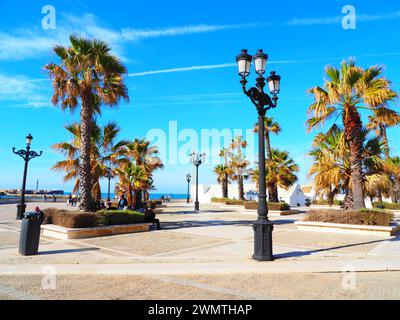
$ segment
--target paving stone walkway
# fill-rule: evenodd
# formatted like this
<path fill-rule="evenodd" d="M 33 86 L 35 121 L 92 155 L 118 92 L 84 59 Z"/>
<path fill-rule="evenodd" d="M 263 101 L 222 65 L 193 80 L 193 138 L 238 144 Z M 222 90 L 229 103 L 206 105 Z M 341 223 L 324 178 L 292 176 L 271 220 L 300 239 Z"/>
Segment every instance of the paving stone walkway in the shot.
<path fill-rule="evenodd" d="M 303 214 L 281 217 L 271 217 L 275 224 L 274 237 L 274 247 L 275 261 L 262 263 L 252 260 L 253 240 L 252 222 L 256 219 L 255 215 L 242 214 L 236 209 L 223 209 L 216 205 L 203 205 L 200 213 L 193 212 L 192 207 L 182 203 L 170 203 L 163 213 L 158 216 L 162 225 L 162 231 L 77 240 L 58 240 L 42 237 L 40 245 L 40 255 L 32 257 L 23 257 L 18 254 L 19 223 L 13 219 L 15 212 L 15 205 L 0 205 L 0 284 L 11 285 L 28 276 L 43 277 L 49 267 L 59 277 L 76 277 L 84 275 L 91 277 L 117 277 L 127 275 L 134 277 L 153 277 L 159 285 L 170 279 L 176 287 L 188 287 L 211 291 L 215 295 L 232 298 L 240 292 L 243 299 L 263 299 L 284 298 L 279 292 L 264 294 L 256 293 L 246 287 L 227 288 L 223 286 L 214 286 L 212 282 L 202 284 L 194 280 L 183 279 L 180 277 L 232 277 L 237 276 L 268 277 L 273 274 L 287 275 L 288 278 L 315 273 L 320 276 L 325 273 L 345 274 L 349 272 L 389 272 L 391 280 L 400 287 L 400 272 L 392 272 L 400 270 L 400 237 L 386 238 L 378 236 L 370 236 L 298 231 L 293 222 L 304 217 Z M 66 204 L 60 203 L 39 204 L 42 208 L 54 206 L 64 208 Z M 388 296 L 392 298 L 400 298 L 398 291 L 392 290 Z M 29 204 L 28 210 L 33 209 L 37 204 Z M 29 286 L 28 292 L 38 292 Z M 0 298 L 5 295 L 0 291 Z M 15 279 L 10 284 L 9 279 Z"/>

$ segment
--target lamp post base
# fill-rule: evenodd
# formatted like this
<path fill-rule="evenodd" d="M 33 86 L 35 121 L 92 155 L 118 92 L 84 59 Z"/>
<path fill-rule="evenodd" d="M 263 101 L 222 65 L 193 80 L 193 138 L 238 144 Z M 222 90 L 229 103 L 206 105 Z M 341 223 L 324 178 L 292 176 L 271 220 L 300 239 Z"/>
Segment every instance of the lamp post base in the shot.
<path fill-rule="evenodd" d="M 260 219 L 255 222 L 253 226 L 254 234 L 254 250 L 253 259 L 259 261 L 274 261 L 273 255 L 272 238 L 272 234 L 274 227 L 272 222 L 266 219 Z"/>
<path fill-rule="evenodd" d="M 26 209 L 26 204 L 22 204 L 20 203 L 18 204 L 17 205 L 17 217 L 15 217 L 19 220 L 22 220 Z"/>
<path fill-rule="evenodd" d="M 199 203 L 197 200 L 195 203 L 195 211 L 199 211 L 200 210 L 199 207 Z"/>

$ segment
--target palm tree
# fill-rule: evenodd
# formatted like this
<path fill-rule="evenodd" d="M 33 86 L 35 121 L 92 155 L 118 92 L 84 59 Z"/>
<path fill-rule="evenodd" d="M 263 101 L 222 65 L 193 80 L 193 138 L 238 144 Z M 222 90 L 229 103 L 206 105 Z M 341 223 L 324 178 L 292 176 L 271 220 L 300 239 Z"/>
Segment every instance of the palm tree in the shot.
<path fill-rule="evenodd" d="M 361 118 L 358 108 L 366 108 L 372 110 L 386 106 L 388 102 L 392 100 L 394 95 L 390 87 L 389 81 L 382 77 L 382 68 L 374 66 L 365 70 L 355 65 L 355 61 L 351 60 L 342 62 L 340 70 L 331 66 L 327 66 L 325 70 L 328 79 L 325 81 L 324 88 L 316 86 L 308 91 L 315 96 L 315 101 L 309 108 L 309 112 L 311 116 L 307 121 L 309 131 L 321 124 L 335 115 L 342 116 L 345 139 L 349 146 L 350 156 L 352 194 L 354 201 L 354 209 L 365 208 L 363 182 L 362 155 L 361 156 L 362 142 L 361 138 L 362 124 Z"/>
<path fill-rule="evenodd" d="M 244 180 L 248 178 L 249 174 L 248 167 L 249 163 L 243 155 L 242 150 L 247 147 L 247 142 L 243 140 L 242 136 L 236 136 L 232 141 L 230 145 L 231 157 L 231 167 L 233 174 L 232 179 L 238 182 L 238 194 L 240 200 L 244 200 Z"/>
<path fill-rule="evenodd" d="M 266 143 L 267 158 L 270 159 L 272 158 L 272 153 L 270 139 L 270 133 L 279 134 L 282 130 L 279 124 L 277 122 L 276 123 L 272 117 L 265 117 L 264 122 L 265 141 Z M 254 126 L 254 132 L 258 133 L 258 124 L 257 122 Z"/>
<path fill-rule="evenodd" d="M 392 157 L 386 160 L 383 164 L 385 170 L 389 175 L 391 180 L 392 190 L 391 194 L 393 203 L 398 203 L 400 199 L 400 157 L 396 156 L 397 157 Z"/>
<path fill-rule="evenodd" d="M 146 197 L 148 197 L 148 190 L 154 188 L 152 177 L 154 170 L 161 169 L 164 167 L 162 161 L 158 156 L 159 152 L 157 146 L 150 146 L 150 142 L 143 139 L 135 139 L 131 142 L 126 144 L 121 150 L 118 155 L 118 160 L 120 168 L 119 173 L 123 172 L 127 173 L 126 170 L 131 170 L 128 175 L 130 178 L 134 172 L 135 174 L 135 182 L 140 181 L 135 185 L 134 192 L 134 196 L 131 204 L 135 207 L 140 205 L 142 200 L 142 192 L 144 192 Z M 121 179 L 126 182 L 120 181 L 121 186 L 128 183 L 129 179 Z M 132 171 L 132 164 L 135 165 L 135 171 Z M 129 166 L 131 169 L 127 169 Z"/>
<path fill-rule="evenodd" d="M 223 197 L 228 199 L 229 195 L 228 187 L 229 185 L 229 180 L 233 173 L 231 163 L 229 159 L 230 159 L 232 155 L 231 151 L 227 148 L 224 148 L 220 150 L 219 156 L 223 158 L 224 159 L 224 163 L 222 166 L 224 170 L 223 171 L 224 176 L 223 179 L 220 179 L 224 185 L 222 188 L 223 192 Z M 220 173 L 215 171 L 214 171 L 219 177 Z"/>
<path fill-rule="evenodd" d="M 270 133 L 278 134 L 278 133 L 282 131 L 280 126 L 276 121 L 275 123 L 273 118 L 266 117 L 264 120 L 265 143 L 266 147 L 267 154 L 267 158 L 266 160 L 267 162 L 272 160 L 272 151 L 270 139 Z M 277 185 L 270 184 L 268 190 L 268 198 L 276 200 L 275 196 L 278 192 Z M 258 124 L 257 122 L 254 126 L 254 132 L 258 132 Z"/>
<path fill-rule="evenodd" d="M 70 47 L 56 46 L 54 51 L 60 60 L 60 64 L 50 63 L 45 67 L 53 81 L 53 94 L 52 101 L 55 106 L 59 104 L 62 110 L 68 109 L 72 112 L 77 109 L 80 103 L 80 121 L 81 139 L 79 168 L 81 199 L 81 208 L 86 211 L 94 211 L 95 207 L 91 195 L 92 185 L 90 153 L 91 149 L 91 129 L 94 115 L 100 112 L 101 105 L 117 106 L 121 98 L 128 102 L 128 92 L 122 76 L 128 72 L 118 58 L 112 55 L 110 46 L 101 40 L 90 40 L 70 35 Z"/>
<path fill-rule="evenodd" d="M 215 166 L 213 173 L 214 172 L 217 176 L 217 180 L 220 185 L 221 183 L 222 191 L 222 197 L 224 198 L 228 198 L 228 192 L 227 187 L 228 183 L 227 178 L 227 170 L 230 169 L 226 166 L 222 164 Z"/>
<path fill-rule="evenodd" d="M 91 127 L 91 140 L 90 163 L 92 184 L 91 195 L 97 204 L 101 199 L 100 178 L 105 177 L 110 166 L 109 164 L 115 162 L 115 158 L 121 148 L 127 144 L 126 140 L 116 141 L 120 129 L 116 123 L 111 122 L 101 128 L 95 122 Z M 66 160 L 57 162 L 51 169 L 65 172 L 64 181 L 75 180 L 73 191 L 74 193 L 78 192 L 80 182 L 79 169 L 79 163 L 82 139 L 81 138 L 81 129 L 79 124 L 75 123 L 65 127 L 72 135 L 72 142 L 63 142 L 53 145 L 52 148 L 66 156 Z"/>
<path fill-rule="evenodd" d="M 333 125 L 327 133 L 320 133 L 314 138 L 313 149 L 309 154 L 313 159 L 313 164 L 310 169 L 309 175 L 314 177 L 314 181 L 317 193 L 324 195 L 328 198 L 329 204 L 333 205 L 334 198 L 339 192 L 343 191 L 345 195 L 345 209 L 349 209 L 353 207 L 353 201 L 351 183 L 350 149 L 348 144 L 345 139 L 344 130 L 340 129 L 337 125 Z M 362 142 L 361 158 L 364 171 L 363 188 L 366 194 L 372 198 L 379 195 L 381 191 L 387 191 L 390 185 L 388 177 L 383 171 L 383 167 L 381 163 L 382 145 L 379 137 L 367 139 L 369 131 L 364 127 L 359 135 Z"/>
<path fill-rule="evenodd" d="M 271 148 L 272 155 L 272 159 L 266 162 L 266 174 L 267 186 L 269 190 L 277 190 L 278 186 L 282 188 L 287 189 L 293 185 L 297 180 L 296 174 L 299 170 L 299 167 L 289 155 L 288 151 L 281 151 L 277 149 Z M 260 170 L 256 169 L 252 171 L 251 180 L 259 187 L 259 171 Z M 272 197 L 268 198 L 269 202 L 279 202 L 279 196 L 277 191 L 272 193 Z"/>
<path fill-rule="evenodd" d="M 400 124 L 400 115 L 395 111 L 384 107 L 373 110 L 373 115 L 369 117 L 369 122 L 366 127 L 370 130 L 374 130 L 376 135 L 380 137 L 384 145 L 384 150 L 385 158 L 388 159 L 390 158 L 390 151 L 388 139 L 387 134 L 387 128 L 393 127 Z M 393 99 L 396 97 L 394 95 Z"/>
<path fill-rule="evenodd" d="M 314 160 L 309 172 L 309 175 L 314 177 L 314 183 L 317 194 L 326 196 L 330 206 L 332 206 L 336 195 L 340 193 L 341 190 L 345 191 L 346 199 L 349 195 L 349 183 L 351 176 L 350 166 L 348 160 L 348 150 L 345 144 L 343 131 L 339 129 L 338 125 L 333 125 L 327 133 L 319 133 L 314 139 L 313 148 L 309 154 Z"/>
<path fill-rule="evenodd" d="M 138 203 L 142 200 L 138 198 L 139 191 L 140 192 L 151 184 L 149 176 L 146 173 L 143 167 L 139 166 L 132 162 L 125 165 L 119 168 L 115 168 L 115 173 L 119 176 L 120 180 L 116 187 L 119 192 L 123 192 L 127 194 L 127 201 L 131 207 L 135 208 Z"/>

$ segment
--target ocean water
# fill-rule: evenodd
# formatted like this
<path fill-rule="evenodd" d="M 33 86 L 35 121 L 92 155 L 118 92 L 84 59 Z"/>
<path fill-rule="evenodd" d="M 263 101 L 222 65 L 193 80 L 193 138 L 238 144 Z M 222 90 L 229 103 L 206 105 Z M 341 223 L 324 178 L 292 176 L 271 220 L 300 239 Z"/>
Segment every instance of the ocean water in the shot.
<path fill-rule="evenodd" d="M 167 196 L 169 196 L 172 200 L 174 199 L 179 200 L 188 198 L 186 194 L 170 194 L 152 193 L 154 194 L 150 194 L 150 199 L 160 199 L 162 195 Z M 21 197 L 17 196 L 10 196 L 6 195 L 4 196 L 0 196 L 0 198 L 7 199 L 18 199 Z M 107 199 L 107 193 L 102 193 L 102 197 L 103 199 Z M 112 199 L 114 199 L 114 193 L 110 193 L 111 200 Z M 72 193 L 70 192 L 65 192 L 64 195 L 65 197 L 66 196 Z M 25 196 L 27 199 L 33 196 L 30 195 L 27 195 Z M 56 194 L 56 198 L 59 198 L 64 196 L 57 195 Z M 36 196 L 35 198 L 39 197 L 41 198 L 43 196 Z M 52 196 L 47 196 L 50 197 Z"/>

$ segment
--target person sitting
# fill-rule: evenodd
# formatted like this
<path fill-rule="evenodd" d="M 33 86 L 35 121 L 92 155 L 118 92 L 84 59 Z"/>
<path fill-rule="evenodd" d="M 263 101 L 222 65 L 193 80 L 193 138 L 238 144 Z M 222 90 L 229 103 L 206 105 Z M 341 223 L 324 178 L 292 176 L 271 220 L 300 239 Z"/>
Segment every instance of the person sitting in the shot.
<path fill-rule="evenodd" d="M 121 197 L 118 203 L 118 209 L 122 210 L 126 207 L 128 206 L 128 202 L 126 198 L 125 199 L 125 195 L 121 195 Z"/>
<path fill-rule="evenodd" d="M 161 230 L 160 222 L 159 219 L 156 219 L 156 215 L 153 210 L 149 209 L 148 208 L 145 212 L 144 222 L 153 223 L 157 224 L 157 230 Z"/>
<path fill-rule="evenodd" d="M 102 210 L 106 209 L 106 207 L 104 202 L 103 199 L 100 203 L 100 210 Z"/>

